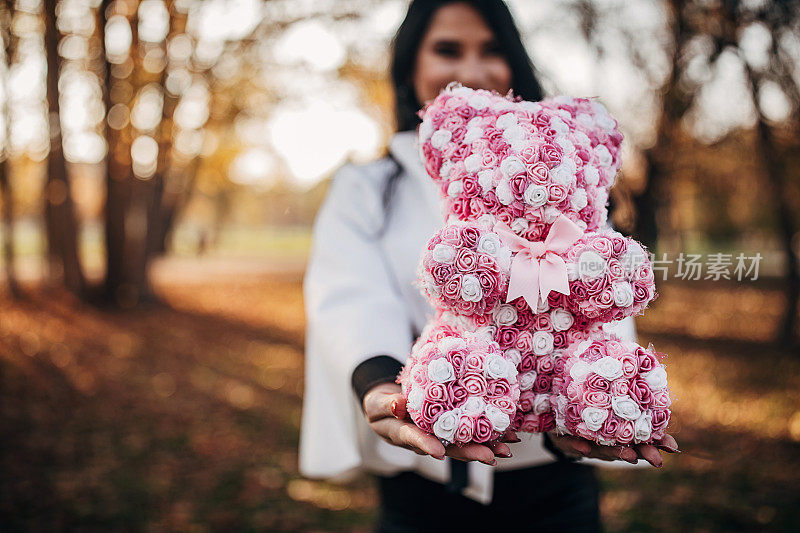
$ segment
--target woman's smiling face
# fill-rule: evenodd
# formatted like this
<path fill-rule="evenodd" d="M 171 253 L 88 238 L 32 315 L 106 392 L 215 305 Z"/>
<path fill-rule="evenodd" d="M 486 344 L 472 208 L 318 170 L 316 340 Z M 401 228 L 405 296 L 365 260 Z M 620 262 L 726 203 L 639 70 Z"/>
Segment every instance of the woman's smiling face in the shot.
<path fill-rule="evenodd" d="M 466 3 L 452 3 L 437 10 L 421 43 L 417 55 L 413 78 L 413 85 L 418 101 L 424 104 L 435 98 L 448 83 L 457 81 L 468 87 L 493 90 L 505 95 L 511 88 L 512 72 L 492 31 L 477 10 Z"/>

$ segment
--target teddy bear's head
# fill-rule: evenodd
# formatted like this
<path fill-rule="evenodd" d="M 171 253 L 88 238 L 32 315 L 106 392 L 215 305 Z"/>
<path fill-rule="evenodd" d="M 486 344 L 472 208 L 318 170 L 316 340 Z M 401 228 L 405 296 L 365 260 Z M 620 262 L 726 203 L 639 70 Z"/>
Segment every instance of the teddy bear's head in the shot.
<path fill-rule="evenodd" d="M 444 214 L 449 218 L 465 221 L 476 221 L 490 214 L 490 220 L 504 222 L 518 235 L 530 241 L 542 240 L 559 214 L 563 214 L 585 231 L 596 231 L 606 225 L 608 190 L 613 184 L 621 163 L 620 148 L 622 138 L 615 121 L 600 103 L 585 99 L 560 96 L 535 103 L 502 96 L 486 90 L 475 90 L 453 83 L 420 113 L 423 120 L 419 130 L 420 147 L 427 172 L 441 187 Z"/>

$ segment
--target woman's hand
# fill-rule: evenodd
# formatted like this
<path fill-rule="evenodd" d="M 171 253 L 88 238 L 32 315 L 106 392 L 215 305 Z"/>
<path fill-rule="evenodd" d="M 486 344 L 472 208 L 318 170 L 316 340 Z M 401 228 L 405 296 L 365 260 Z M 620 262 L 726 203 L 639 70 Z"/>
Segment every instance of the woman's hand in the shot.
<path fill-rule="evenodd" d="M 367 420 L 372 430 L 389 443 L 411 450 L 420 455 L 430 455 L 440 460 L 447 456 L 464 461 L 479 461 L 492 466 L 497 464 L 496 457 L 511 458 L 511 450 L 503 441 L 487 446 L 474 443 L 462 446 L 450 445 L 445 447 L 435 436 L 426 433 L 409 421 L 405 399 L 401 393 L 401 387 L 393 383 L 385 383 L 374 386 L 364 397 L 363 406 Z M 502 439 L 506 442 L 520 442 L 515 433 L 507 432 Z"/>
<path fill-rule="evenodd" d="M 567 455 L 588 457 L 611 461 L 622 460 L 635 464 L 641 459 L 647 460 L 652 465 L 660 468 L 663 463 L 659 449 L 672 453 L 680 453 L 676 440 L 670 435 L 665 435 L 663 439 L 655 444 L 637 444 L 633 446 L 606 446 L 595 443 L 583 438 L 569 435 L 560 435 L 555 432 L 548 432 L 554 445 Z"/>

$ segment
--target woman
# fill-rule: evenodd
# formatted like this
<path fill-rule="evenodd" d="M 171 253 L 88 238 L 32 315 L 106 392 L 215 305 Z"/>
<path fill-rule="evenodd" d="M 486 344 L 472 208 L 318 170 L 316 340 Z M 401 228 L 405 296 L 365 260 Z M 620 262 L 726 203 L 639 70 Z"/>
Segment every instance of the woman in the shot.
<path fill-rule="evenodd" d="M 631 448 L 595 446 L 584 440 L 566 436 L 526 436 L 524 443 L 510 433 L 504 443 L 447 447 L 409 423 L 399 386 L 393 382 L 432 309 L 413 284 L 419 252 L 442 222 L 436 187 L 424 170 L 414 143 L 418 109 L 454 79 L 469 87 L 514 93 L 530 100 L 541 100 L 542 92 L 509 11 L 500 0 L 447 1 L 413 1 L 395 39 L 392 79 L 395 86 L 398 133 L 391 140 L 389 156 L 369 165 L 343 167 L 336 176 L 315 225 L 313 250 L 304 285 L 308 322 L 306 384 L 300 452 L 301 472 L 312 477 L 339 477 L 363 469 L 378 474 L 381 497 L 380 531 L 415 531 L 438 528 L 520 525 L 520 511 L 539 527 L 599 530 L 597 483 L 591 466 L 571 461 L 574 456 L 635 462 L 640 457 L 659 467 L 662 458 L 654 446 Z M 631 320 L 626 321 L 620 335 L 634 337 Z M 666 448 L 677 446 L 669 436 Z"/>

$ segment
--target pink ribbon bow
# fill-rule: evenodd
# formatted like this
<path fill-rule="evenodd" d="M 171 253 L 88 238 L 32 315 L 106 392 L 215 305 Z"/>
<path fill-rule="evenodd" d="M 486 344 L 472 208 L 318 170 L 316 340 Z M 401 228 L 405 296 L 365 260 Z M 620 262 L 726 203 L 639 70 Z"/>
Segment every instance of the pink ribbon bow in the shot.
<path fill-rule="evenodd" d="M 533 311 L 537 309 L 539 296 L 545 302 L 550 292 L 555 291 L 565 295 L 570 295 L 566 262 L 557 254 L 566 252 L 573 243 L 581 237 L 583 233 L 577 225 L 562 214 L 556 219 L 544 241 L 532 242 L 518 236 L 504 222 L 497 222 L 493 229 L 507 246 L 516 254 L 511 264 L 509 284 L 506 301 L 509 302 L 522 295 Z"/>

